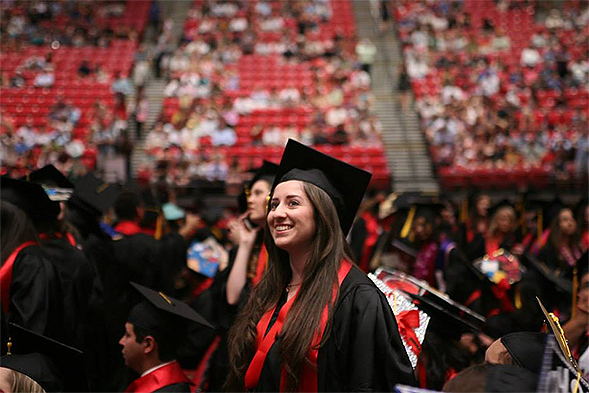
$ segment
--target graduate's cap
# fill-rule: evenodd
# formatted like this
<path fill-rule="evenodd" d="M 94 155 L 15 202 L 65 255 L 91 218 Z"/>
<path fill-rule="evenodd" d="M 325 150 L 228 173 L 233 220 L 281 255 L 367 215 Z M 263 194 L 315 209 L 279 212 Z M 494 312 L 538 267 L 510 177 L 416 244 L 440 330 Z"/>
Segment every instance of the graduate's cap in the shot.
<path fill-rule="evenodd" d="M 276 164 L 269 161 L 264 160 L 260 167 L 248 170 L 247 172 L 251 174 L 251 179 L 244 184 L 244 188 L 238 196 L 238 208 L 240 212 L 245 212 L 247 209 L 247 198 L 250 192 L 251 187 L 259 180 L 263 179 L 267 181 L 271 187 L 274 182 L 275 178 L 279 168 L 279 165 Z"/>
<path fill-rule="evenodd" d="M 41 185 L 21 180 L 14 179 L 4 176 L 0 178 L 1 199 L 11 203 L 23 210 L 30 217 L 33 222 L 42 222 L 51 221 L 56 220 L 60 212 L 60 208 L 59 203 L 52 201 L 47 193 Z"/>
<path fill-rule="evenodd" d="M 463 333 L 474 332 L 481 330 L 479 326 L 472 322 L 472 318 L 466 317 L 457 313 L 451 304 L 444 305 L 433 297 L 431 296 L 408 293 L 411 297 L 418 308 L 426 313 L 431 318 L 427 329 L 434 331 L 441 337 L 449 339 L 458 340 Z"/>
<path fill-rule="evenodd" d="M 35 183 L 55 187 L 67 189 L 74 189 L 74 184 L 56 168 L 50 164 L 39 169 L 34 171 L 27 175 L 21 178 L 21 180 L 29 181 Z"/>
<path fill-rule="evenodd" d="M 489 217 L 491 217 L 496 213 L 502 208 L 506 207 L 510 207 L 515 210 L 515 204 L 510 200 L 506 198 L 500 200 L 493 204 L 492 205 L 489 210 Z"/>
<path fill-rule="evenodd" d="M 474 330 L 478 330 L 485 324 L 486 320 L 484 317 L 455 301 L 445 294 L 432 287 L 426 282 L 394 269 L 386 269 L 380 268 L 374 273 L 377 277 L 388 285 L 392 289 L 398 289 L 420 300 L 424 298 L 425 308 L 432 304 L 431 309 L 437 312 L 438 320 L 446 318 L 452 321 L 457 318 Z M 443 309 L 449 316 L 439 314 Z M 422 308 L 423 312 L 428 312 Z"/>
<path fill-rule="evenodd" d="M 131 284 L 145 299 L 134 307 L 130 312 L 127 321 L 135 326 L 142 328 L 152 334 L 158 334 L 162 336 L 170 336 L 181 334 L 185 321 L 191 321 L 197 323 L 206 327 L 213 328 L 206 320 L 187 304 L 179 300 L 169 297 L 162 292 L 155 291 L 144 286 L 131 282 Z"/>
<path fill-rule="evenodd" d="M 102 180 L 90 172 L 77 181 L 75 187 L 73 195 L 69 202 L 96 217 L 102 216 L 114 203 L 120 191 L 120 187 L 116 184 L 107 183 Z"/>
<path fill-rule="evenodd" d="M 272 189 L 272 194 L 279 183 L 291 180 L 298 180 L 310 183 L 320 188 L 328 194 L 332 200 L 338 213 L 342 232 L 347 235 L 352 224 L 359 206 L 370 181 L 372 175 L 368 172 L 327 155 L 289 138 L 285 148 Z"/>
<path fill-rule="evenodd" d="M 568 294 L 572 294 L 573 290 L 572 279 L 560 276 L 543 262 L 538 259 L 535 255 L 528 253 L 524 253 L 523 257 L 527 263 L 527 266 L 531 269 L 535 270 L 539 274 L 556 289 L 560 291 Z"/>
<path fill-rule="evenodd" d="M 557 317 L 553 313 L 549 313 L 544 306 L 540 299 L 536 297 L 540 308 L 545 318 L 545 322 L 547 326 L 548 330 L 555 338 L 561 353 L 568 364 L 571 367 L 579 373 L 579 367 L 571 352 L 566 338 L 563 330 Z"/>
<path fill-rule="evenodd" d="M 28 181 L 33 183 L 40 184 L 44 189 L 52 201 L 67 201 L 73 192 L 74 186 L 57 168 L 50 164 L 43 167 L 21 178 L 20 180 Z"/>
<path fill-rule="evenodd" d="M 79 392 L 88 391 L 88 384 L 85 370 L 83 353 L 77 349 L 31 331 L 13 323 L 7 323 L 9 342 L 2 344 L 8 347 L 8 353 L 0 359 L 0 366 L 11 369 L 26 375 L 37 382 L 47 391 L 74 391 Z"/>
<path fill-rule="evenodd" d="M 434 223 L 437 216 L 444 206 L 437 193 L 432 193 L 410 192 L 401 195 L 396 201 L 397 209 L 400 210 L 407 210 L 407 214 L 403 225 L 399 235 L 402 238 L 409 236 L 413 222 L 420 217 L 424 217 L 429 222 Z"/>
<path fill-rule="evenodd" d="M 501 342 L 510 354 L 514 362 L 517 366 L 525 368 L 539 375 L 542 367 L 543 355 L 545 351 L 547 336 L 545 333 L 535 332 L 514 332 L 501 337 Z"/>

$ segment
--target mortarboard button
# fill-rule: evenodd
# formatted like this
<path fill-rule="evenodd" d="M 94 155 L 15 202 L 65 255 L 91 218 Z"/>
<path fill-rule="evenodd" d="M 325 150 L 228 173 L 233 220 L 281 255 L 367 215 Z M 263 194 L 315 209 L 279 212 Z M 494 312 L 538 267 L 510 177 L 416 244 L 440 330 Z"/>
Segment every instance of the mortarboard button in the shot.
<path fill-rule="evenodd" d="M 25 374 L 41 385 L 47 391 L 72 391 L 77 392 L 88 391 L 88 386 L 84 363 L 83 353 L 77 349 L 31 331 L 13 323 L 8 323 L 8 336 L 11 343 L 10 350 L 11 354 L 0 357 L 0 366 Z"/>

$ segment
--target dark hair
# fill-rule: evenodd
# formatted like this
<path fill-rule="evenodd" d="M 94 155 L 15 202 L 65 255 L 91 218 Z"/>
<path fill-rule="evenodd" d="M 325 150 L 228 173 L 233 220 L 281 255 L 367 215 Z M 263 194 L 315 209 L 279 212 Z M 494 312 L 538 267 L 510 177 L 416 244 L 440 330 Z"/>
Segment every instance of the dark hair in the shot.
<path fill-rule="evenodd" d="M 2 264 L 15 249 L 21 244 L 26 241 L 36 240 L 37 238 L 33 224 L 25 212 L 16 206 L 6 201 L 0 201 L 0 207 L 1 215 L 0 224 L 2 229 L 0 232 L 0 244 L 1 248 L 0 252 Z"/>
<path fill-rule="evenodd" d="M 423 353 L 427 355 L 427 361 L 425 364 L 426 370 L 427 388 L 434 390 L 441 390 L 446 379 L 448 370 L 451 369 L 458 372 L 470 366 L 472 357 L 467 350 L 454 340 L 449 340 L 432 331 L 428 331 L 422 344 Z"/>
<path fill-rule="evenodd" d="M 320 320 L 323 308 L 331 301 L 334 286 L 337 282 L 337 273 L 343 257 L 352 261 L 352 254 L 341 229 L 337 212 L 334 204 L 326 192 L 309 183 L 303 182 L 303 189 L 312 204 L 316 228 L 316 232 L 309 259 L 303 273 L 303 280 L 297 297 L 289 313 L 281 334 L 281 349 L 282 363 L 287 374 L 287 389 L 294 392 L 300 384 L 300 373 Z M 230 370 L 226 387 L 233 391 L 244 390 L 244 377 L 255 350 L 256 326 L 260 318 L 278 302 L 292 275 L 288 253 L 276 246 L 272 238 L 268 233 L 266 223 L 266 235 L 265 242 L 268 253 L 268 268 L 261 281 L 252 293 L 229 333 L 229 344 Z M 320 347 L 324 344 L 330 333 L 333 309 L 330 304 L 328 322 Z"/>
<path fill-rule="evenodd" d="M 572 247 L 579 247 L 580 238 L 578 230 L 568 239 L 564 239 L 562 232 L 560 228 L 560 217 L 563 211 L 568 210 L 570 211 L 574 221 L 575 220 L 572 209 L 565 207 L 560 209 L 554 218 L 551 223 L 549 237 L 548 241 L 552 244 L 557 251 L 559 250 L 562 245 L 562 241 L 568 240 L 567 246 Z"/>
<path fill-rule="evenodd" d="M 127 190 L 120 193 L 117 198 L 114 204 L 114 208 L 116 215 L 119 220 L 134 220 L 138 217 L 137 213 L 137 209 L 141 206 L 141 201 L 138 195 L 131 191 Z"/>
<path fill-rule="evenodd" d="M 143 342 L 147 336 L 153 337 L 157 344 L 158 353 L 158 357 L 161 362 L 168 362 L 173 360 L 176 358 L 179 344 L 179 340 L 177 338 L 174 334 L 167 335 L 156 333 L 150 332 L 146 329 L 133 325 L 133 330 L 135 334 L 135 341 L 139 343 Z"/>
<path fill-rule="evenodd" d="M 498 366 L 494 364 L 485 363 L 483 364 L 474 365 L 464 370 L 458 374 L 452 379 L 447 382 L 443 387 L 443 392 L 485 392 L 487 376 L 489 370 Z"/>

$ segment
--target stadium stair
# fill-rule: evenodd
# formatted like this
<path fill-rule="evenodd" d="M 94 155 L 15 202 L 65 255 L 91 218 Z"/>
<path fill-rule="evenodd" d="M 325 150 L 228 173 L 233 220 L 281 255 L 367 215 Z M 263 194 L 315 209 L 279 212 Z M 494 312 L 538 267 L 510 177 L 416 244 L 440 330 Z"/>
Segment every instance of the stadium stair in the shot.
<path fill-rule="evenodd" d="M 142 131 L 141 140 L 135 140 L 134 149 L 132 159 L 132 168 L 133 178 L 136 178 L 141 165 L 147 160 L 146 153 L 144 149 L 144 141 L 146 136 L 153 127 L 162 111 L 163 101 L 163 92 L 168 80 L 164 78 L 155 78 L 152 67 L 150 67 L 150 73 L 144 91 L 150 105 L 147 121 Z M 184 23 L 192 3 L 188 1 L 179 0 L 173 1 L 165 1 L 159 0 L 160 8 L 164 14 L 161 19 L 171 18 L 174 22 L 173 32 L 176 42 L 179 42 L 182 36 Z M 154 44 L 158 37 L 153 37 L 147 34 L 145 41 L 150 52 L 155 45 Z M 135 136 L 135 126 L 133 123 L 132 128 L 133 139 Z"/>
<path fill-rule="evenodd" d="M 403 113 L 400 109 L 396 98 L 397 76 L 397 69 L 402 60 L 399 44 L 394 33 L 390 31 L 383 34 L 378 30 L 378 24 L 371 13 L 371 6 L 369 1 L 352 1 L 357 28 L 358 39 L 368 38 L 378 47 L 378 56 L 372 67 L 372 90 L 375 96 L 375 111 L 382 124 L 383 133 L 382 137 L 390 170 L 392 174 L 392 189 L 397 192 L 410 191 L 439 192 L 439 185 L 433 174 L 431 160 L 424 139 L 423 134 L 419 128 L 418 118 L 416 112 Z"/>

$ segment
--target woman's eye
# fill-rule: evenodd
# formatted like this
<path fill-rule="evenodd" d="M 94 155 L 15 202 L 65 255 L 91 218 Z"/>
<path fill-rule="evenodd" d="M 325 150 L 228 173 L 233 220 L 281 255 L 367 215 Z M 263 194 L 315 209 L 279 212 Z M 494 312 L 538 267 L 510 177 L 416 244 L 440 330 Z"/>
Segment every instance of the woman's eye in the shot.
<path fill-rule="evenodd" d="M 299 205 L 298 201 L 294 200 L 292 200 L 289 202 L 289 206 L 297 206 Z"/>
<path fill-rule="evenodd" d="M 277 208 L 278 204 L 277 202 L 271 202 L 270 204 L 270 208 L 271 210 L 275 210 Z"/>

